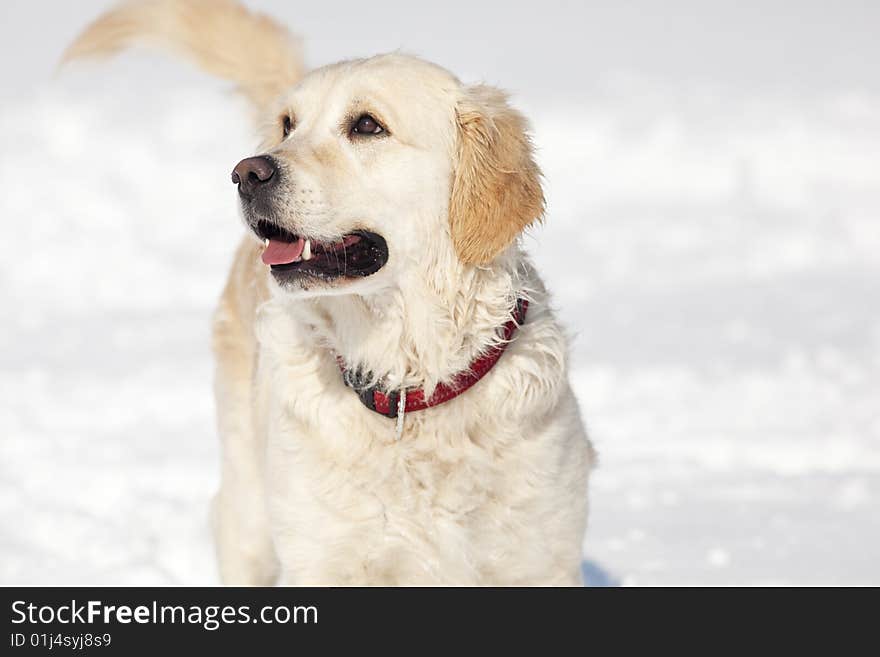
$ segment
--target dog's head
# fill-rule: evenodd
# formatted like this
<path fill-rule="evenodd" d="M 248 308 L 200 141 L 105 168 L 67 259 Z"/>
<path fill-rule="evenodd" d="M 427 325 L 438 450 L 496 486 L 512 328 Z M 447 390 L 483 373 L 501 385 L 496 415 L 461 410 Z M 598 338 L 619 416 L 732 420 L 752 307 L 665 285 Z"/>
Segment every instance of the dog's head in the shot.
<path fill-rule="evenodd" d="M 412 57 L 387 55 L 325 67 L 310 74 L 285 96 L 267 123 L 262 154 L 241 161 L 233 172 L 247 225 L 265 245 L 262 257 L 276 282 L 287 291 L 312 294 L 365 294 L 385 289 L 415 267 L 453 257 L 465 265 L 488 265 L 513 242 L 519 233 L 543 214 L 543 196 L 524 117 L 510 107 L 503 93 L 486 86 L 465 86 L 445 70 Z"/>

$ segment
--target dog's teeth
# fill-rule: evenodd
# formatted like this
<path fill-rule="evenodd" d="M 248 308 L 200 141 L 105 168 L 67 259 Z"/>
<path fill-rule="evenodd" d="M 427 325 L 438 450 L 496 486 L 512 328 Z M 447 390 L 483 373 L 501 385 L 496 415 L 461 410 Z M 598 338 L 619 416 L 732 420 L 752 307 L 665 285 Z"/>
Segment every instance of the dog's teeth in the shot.
<path fill-rule="evenodd" d="M 302 260 L 307 261 L 312 258 L 311 245 L 310 239 L 306 239 L 302 254 Z"/>
<path fill-rule="evenodd" d="M 269 239 L 267 238 L 265 238 L 263 242 L 265 247 L 268 247 L 269 243 Z"/>

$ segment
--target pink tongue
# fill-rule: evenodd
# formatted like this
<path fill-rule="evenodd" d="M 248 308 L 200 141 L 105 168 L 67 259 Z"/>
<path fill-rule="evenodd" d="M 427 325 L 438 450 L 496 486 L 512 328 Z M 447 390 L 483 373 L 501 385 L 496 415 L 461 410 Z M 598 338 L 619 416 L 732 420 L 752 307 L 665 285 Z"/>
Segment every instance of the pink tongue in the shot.
<path fill-rule="evenodd" d="M 291 243 L 275 240 L 270 240 L 262 255 L 262 260 L 265 265 L 279 265 L 291 263 L 299 259 L 304 248 L 305 242 L 304 238 L 299 238 L 299 240 Z"/>

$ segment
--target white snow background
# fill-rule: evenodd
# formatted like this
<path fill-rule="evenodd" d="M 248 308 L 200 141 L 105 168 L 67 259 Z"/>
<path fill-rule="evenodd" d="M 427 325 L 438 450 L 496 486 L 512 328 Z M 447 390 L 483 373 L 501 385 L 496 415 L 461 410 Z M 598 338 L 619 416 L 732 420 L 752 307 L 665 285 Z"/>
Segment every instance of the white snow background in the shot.
<path fill-rule="evenodd" d="M 619 24 L 631 26 L 643 48 L 626 60 L 612 37 L 575 44 L 562 72 L 553 68 L 559 42 L 575 38 L 560 5 L 548 3 L 542 46 L 524 55 L 492 37 L 444 36 L 407 14 L 384 33 L 381 15 L 361 34 L 348 21 L 339 37 L 325 7 L 298 13 L 280 1 L 257 2 L 303 33 L 313 64 L 405 45 L 473 80 L 483 78 L 517 91 L 515 101 L 531 116 L 549 200 L 546 224 L 525 239 L 574 338 L 571 373 L 601 464 L 593 479 L 585 571 L 592 584 L 880 584 L 880 87 L 867 76 L 880 51 L 862 36 L 880 25 L 876 10 L 850 4 L 829 17 L 804 2 L 807 19 L 762 21 L 727 4 L 695 11 L 622 19 L 600 2 L 593 34 Z M 218 480 L 208 323 L 241 229 L 229 171 L 255 147 L 244 105 L 222 86 L 165 58 L 134 54 L 110 65 L 78 66 L 53 79 L 51 67 L 67 40 L 107 2 L 5 4 L 0 130 L 0 584 L 208 584 L 217 582 L 206 509 Z M 735 21 L 731 33 L 703 34 L 721 19 Z M 56 28 L 40 24 L 41 12 L 55 12 Z M 822 33 L 840 26 L 831 48 Z M 380 1 L 371 7 L 387 12 L 399 5 Z"/>

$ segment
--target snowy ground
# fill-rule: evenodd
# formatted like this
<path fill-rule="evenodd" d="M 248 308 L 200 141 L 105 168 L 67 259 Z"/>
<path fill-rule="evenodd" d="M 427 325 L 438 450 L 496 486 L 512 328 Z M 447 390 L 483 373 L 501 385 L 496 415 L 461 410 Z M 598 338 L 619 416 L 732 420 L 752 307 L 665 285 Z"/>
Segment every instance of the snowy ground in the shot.
<path fill-rule="evenodd" d="M 529 103 L 551 199 L 546 227 L 526 238 L 575 337 L 572 374 L 601 462 L 593 483 L 591 526 L 584 546 L 594 584 L 880 584 L 880 107 L 880 99 L 864 93 L 807 99 L 772 95 L 738 97 L 716 89 L 664 91 L 630 79 L 587 104 Z M 217 582 L 205 511 L 218 479 L 208 339 L 210 314 L 240 231 L 228 170 L 251 149 L 242 108 L 208 85 L 157 90 L 143 97 L 114 88 L 88 95 L 59 87 L 27 93 L 0 106 L 0 307 L 5 309 L 0 325 L 0 584 L 192 584 Z"/>

